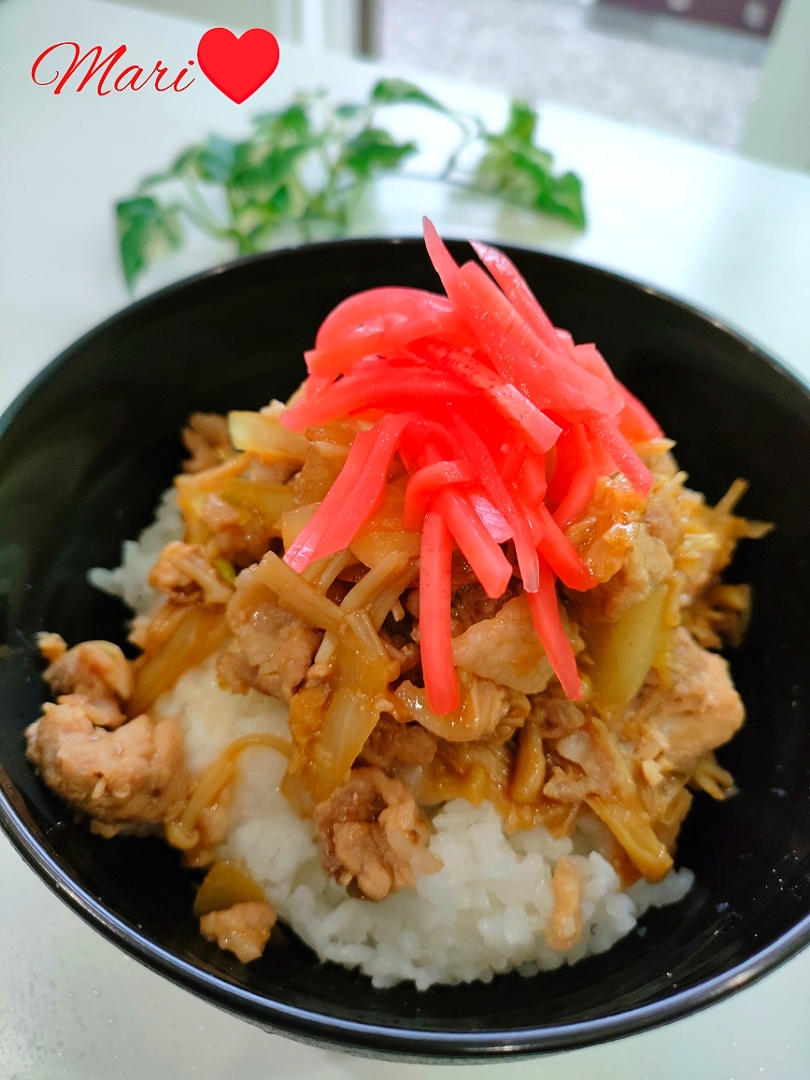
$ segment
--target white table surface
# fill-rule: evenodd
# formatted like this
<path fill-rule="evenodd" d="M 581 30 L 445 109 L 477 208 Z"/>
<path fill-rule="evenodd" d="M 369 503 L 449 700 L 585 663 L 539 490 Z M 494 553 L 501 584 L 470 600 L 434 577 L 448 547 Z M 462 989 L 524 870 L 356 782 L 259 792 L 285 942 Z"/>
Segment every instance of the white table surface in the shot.
<path fill-rule="evenodd" d="M 248 117 L 285 100 L 295 89 L 323 86 L 346 101 L 364 93 L 381 68 L 282 46 L 280 69 L 247 104 L 236 107 L 201 79 L 184 94 L 60 94 L 32 84 L 31 62 L 46 46 L 65 39 L 109 50 L 127 43 L 127 61 L 151 65 L 159 57 L 175 72 L 195 53 L 201 25 L 99 0 L 0 0 L 0 406 L 4 407 L 36 372 L 74 338 L 128 302 L 116 260 L 111 206 L 145 174 L 164 167 L 182 147 L 213 130 L 232 136 L 245 131 Z M 551 105 L 543 108 L 540 141 L 584 177 L 590 224 L 585 234 L 486 202 L 457 198 L 440 185 L 390 178 L 373 189 L 356 232 L 415 235 L 421 213 L 429 212 L 446 235 L 499 239 L 537 246 L 619 271 L 681 296 L 737 327 L 810 378 L 810 177 Z M 55 898 L 0 836 L 0 1080 L 269 1080 L 419 1080 L 442 1068 L 377 1063 L 314 1049 L 263 1033 L 170 985 L 107 943 Z M 466 1077 L 552 1080 L 799 1080 L 810 1075 L 810 952 L 806 951 L 766 979 L 696 1016 L 610 1045 L 503 1066 L 467 1067 Z M 501 94 L 418 76 L 419 82 L 448 101 L 497 122 L 505 113 Z M 201 242 L 150 272 L 139 294 L 208 264 L 217 251 Z M 431 164 L 448 132 L 442 120 L 401 114 L 397 125 L 418 135 L 427 152 L 415 168 Z"/>

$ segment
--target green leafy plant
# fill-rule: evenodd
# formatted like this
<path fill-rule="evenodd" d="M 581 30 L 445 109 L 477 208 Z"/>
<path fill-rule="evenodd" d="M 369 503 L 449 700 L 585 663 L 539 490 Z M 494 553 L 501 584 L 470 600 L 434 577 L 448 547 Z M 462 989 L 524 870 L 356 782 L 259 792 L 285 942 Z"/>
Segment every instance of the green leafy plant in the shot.
<path fill-rule="evenodd" d="M 480 190 L 497 195 L 511 202 L 563 218 L 581 229 L 585 224 L 581 180 L 572 171 L 556 177 L 552 170 L 553 160 L 551 154 L 534 146 L 534 137 L 538 116 L 525 102 L 513 101 L 509 119 L 503 132 L 499 134 L 481 134 L 486 150 L 476 170 L 473 186 Z"/>
<path fill-rule="evenodd" d="M 394 172 L 419 149 L 414 141 L 398 142 L 380 124 L 380 114 L 392 107 L 407 104 L 441 112 L 456 124 L 460 136 L 441 173 L 428 179 L 441 179 L 462 189 L 494 195 L 506 201 L 561 217 L 580 229 L 585 225 L 581 182 L 575 174 L 554 175 L 551 155 L 533 145 L 538 115 L 524 102 L 514 101 L 503 132 L 490 133 L 477 117 L 452 111 L 413 84 L 399 78 L 378 81 L 365 103 L 330 105 L 323 94 L 298 94 L 285 109 L 255 117 L 251 135 L 239 143 L 212 134 L 204 144 L 186 149 L 166 172 L 145 177 L 133 197 L 119 202 L 116 208 L 119 242 L 124 275 L 130 289 L 149 264 L 181 246 L 186 236 L 184 220 L 212 238 L 232 243 L 237 254 L 245 255 L 266 249 L 281 230 L 292 230 L 292 240 L 344 234 L 367 184 L 377 175 Z M 472 169 L 462 165 L 477 144 L 482 152 Z"/>

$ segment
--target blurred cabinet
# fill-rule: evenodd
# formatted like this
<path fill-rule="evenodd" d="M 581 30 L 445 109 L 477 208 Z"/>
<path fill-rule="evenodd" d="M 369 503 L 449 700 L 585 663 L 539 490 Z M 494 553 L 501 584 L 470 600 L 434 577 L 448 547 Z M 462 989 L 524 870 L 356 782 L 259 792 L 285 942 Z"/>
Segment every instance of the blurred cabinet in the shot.
<path fill-rule="evenodd" d="M 376 0 L 126 0 L 126 4 L 193 18 L 214 25 L 222 25 L 234 30 L 258 26 L 268 28 L 281 39 L 291 41 L 316 51 L 325 49 L 352 55 L 369 55 L 374 53 Z"/>
<path fill-rule="evenodd" d="M 687 20 L 716 24 L 762 36 L 770 35 L 780 8 L 780 0 L 609 0 L 612 4 L 652 13 L 680 16 Z"/>

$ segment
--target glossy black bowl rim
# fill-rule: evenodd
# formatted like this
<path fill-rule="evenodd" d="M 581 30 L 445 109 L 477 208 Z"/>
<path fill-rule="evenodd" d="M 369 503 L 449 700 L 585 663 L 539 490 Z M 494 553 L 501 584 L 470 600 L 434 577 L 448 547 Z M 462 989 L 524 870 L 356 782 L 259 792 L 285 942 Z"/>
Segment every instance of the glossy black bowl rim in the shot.
<path fill-rule="evenodd" d="M 192 964 L 139 933 L 137 929 L 110 913 L 92 894 L 78 885 L 26 826 L 23 814 L 14 806 L 20 799 L 0 765 L 0 825 L 22 857 L 52 891 L 93 928 L 138 961 L 178 985 L 248 1021 L 301 1041 L 373 1056 L 449 1063 L 534 1055 L 581 1048 L 623 1037 L 674 1021 L 704 1008 L 757 981 L 810 944 L 810 915 L 746 961 L 713 978 L 657 1002 L 611 1016 L 571 1024 L 486 1031 L 436 1032 L 352 1021 L 275 1002 Z M 249 264 L 284 258 L 308 248 L 329 249 L 415 242 L 417 237 L 338 240 L 281 249 L 230 261 L 165 286 L 119 310 L 68 346 L 24 387 L 0 417 L 0 437 L 44 382 L 101 332 L 197 284 L 239 270 Z M 498 245 L 509 250 L 540 256 L 546 263 L 579 267 L 585 274 L 608 279 L 648 294 L 724 333 L 791 382 L 799 393 L 810 394 L 810 384 L 739 331 L 692 305 L 651 286 L 593 265 L 516 245 Z"/>

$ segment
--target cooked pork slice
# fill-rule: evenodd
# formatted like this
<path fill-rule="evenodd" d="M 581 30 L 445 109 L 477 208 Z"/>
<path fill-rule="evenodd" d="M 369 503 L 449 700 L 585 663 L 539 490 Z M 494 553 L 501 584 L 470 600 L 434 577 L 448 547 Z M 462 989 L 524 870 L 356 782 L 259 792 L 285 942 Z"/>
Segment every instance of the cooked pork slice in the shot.
<path fill-rule="evenodd" d="M 132 680 L 128 662 L 120 648 L 113 643 L 104 641 L 86 641 L 65 652 L 46 669 L 43 676 L 55 694 L 83 694 L 91 698 L 114 696 L 124 702 L 132 693 Z"/>
<path fill-rule="evenodd" d="M 402 600 L 403 606 L 406 612 L 418 623 L 419 617 L 419 588 L 416 586 L 406 591 Z"/>
<path fill-rule="evenodd" d="M 122 707 L 132 694 L 132 678 L 129 663 L 118 646 L 108 641 L 87 641 L 58 655 L 42 675 L 58 700 L 79 695 L 86 703 L 85 712 L 93 724 L 113 728 L 124 724 L 125 716 Z M 49 639 L 59 635 L 39 635 Z"/>
<path fill-rule="evenodd" d="M 183 731 L 175 721 L 167 719 L 154 723 L 144 714 L 111 732 L 94 725 L 87 713 L 93 702 L 82 695 L 70 695 L 57 704 L 47 703 L 43 706 L 44 715 L 26 730 L 27 753 L 53 791 L 73 807 L 106 824 L 132 827 L 157 825 L 175 816 L 186 798 L 189 782 L 184 765 Z"/>
<path fill-rule="evenodd" d="M 207 559 L 201 546 L 175 541 L 167 544 L 149 575 L 149 584 L 178 603 L 185 604 L 199 603 L 226 604 L 231 598 L 232 590 L 222 579 Z"/>
<path fill-rule="evenodd" d="M 297 470 L 298 464 L 290 462 L 267 462 L 253 456 L 250 461 L 242 476 L 247 480 L 271 484 L 285 484 Z"/>
<path fill-rule="evenodd" d="M 256 668 L 258 681 L 261 691 L 288 703 L 295 690 L 305 678 L 322 636 L 297 615 L 282 606 L 274 593 L 256 577 L 256 567 L 250 567 L 237 576 L 235 592 L 227 608 L 227 620 L 249 664 Z"/>
<path fill-rule="evenodd" d="M 270 548 L 273 531 L 263 520 L 256 510 L 245 511 L 236 522 L 226 522 L 225 513 L 217 509 L 213 502 L 214 496 L 210 496 L 201 519 L 213 529 L 214 534 L 206 546 L 206 553 L 210 561 L 214 562 L 219 559 L 223 559 L 230 563 L 237 569 L 248 567 L 260 561 Z"/>
<path fill-rule="evenodd" d="M 214 494 L 208 494 L 200 516 L 201 520 L 213 531 L 216 532 L 221 529 L 238 527 L 243 520 L 243 516 L 237 508 Z"/>
<path fill-rule="evenodd" d="M 539 698 L 535 703 L 533 709 L 533 718 L 538 723 L 542 737 L 546 739 L 559 739 L 582 727 L 585 722 L 585 715 L 574 703 L 562 698 Z"/>
<path fill-rule="evenodd" d="M 632 737 L 648 739 L 653 734 L 665 747 L 664 756 L 675 771 L 688 771 L 703 754 L 727 742 L 741 726 L 744 718 L 744 706 L 731 681 L 727 663 L 723 658 L 700 647 L 683 627 L 673 630 L 674 649 L 670 667 L 670 680 L 663 684 L 654 678 L 642 690 L 628 710 L 628 729 L 632 728 Z"/>
<path fill-rule="evenodd" d="M 597 718 L 592 720 L 554 741 L 554 748 L 558 758 L 576 765 L 576 769 L 553 767 L 551 778 L 544 787 L 545 796 L 567 803 L 581 802 L 590 794 L 598 794 L 612 798 L 621 796 L 623 790 L 632 784 L 629 767 L 614 737 Z"/>
<path fill-rule="evenodd" d="M 386 714 L 382 714 L 376 726 L 367 740 L 362 752 L 363 760 L 370 764 L 385 768 L 395 761 L 410 765 L 427 765 L 436 754 L 437 743 L 433 735 L 418 723 L 401 723 Z"/>
<path fill-rule="evenodd" d="M 457 667 L 497 683 L 528 694 L 540 693 L 545 689 L 554 672 L 535 631 L 526 599 L 521 595 L 508 601 L 494 617 L 474 624 L 453 641 L 454 660 Z"/>
<path fill-rule="evenodd" d="M 638 870 L 650 881 L 660 881 L 673 865 L 663 837 L 659 835 L 640 793 L 633 761 L 614 734 L 596 717 L 590 717 L 584 726 L 557 740 L 553 747 L 555 755 L 563 764 L 553 766 L 551 778 L 543 788 L 544 795 L 565 805 L 578 806 L 587 801 L 612 831 Z"/>
<path fill-rule="evenodd" d="M 200 931 L 208 940 L 215 941 L 221 949 L 232 951 L 242 963 L 247 963 L 261 956 L 277 918 L 276 912 L 269 904 L 256 901 L 249 901 L 236 904 L 225 910 L 211 912 L 200 917 Z"/>
<path fill-rule="evenodd" d="M 399 663 L 399 670 L 401 675 L 417 666 L 420 662 L 420 650 L 416 642 L 398 633 L 391 633 L 384 626 L 379 632 L 380 638 L 391 659 Z"/>
<path fill-rule="evenodd" d="M 235 451 L 230 441 L 226 418 L 218 414 L 195 413 L 190 418 L 187 426 L 182 433 L 183 442 L 191 457 L 182 464 L 185 473 L 194 473 L 218 466 L 234 455 Z"/>
<path fill-rule="evenodd" d="M 494 599 L 489 596 L 478 582 L 461 586 L 452 598 L 451 607 L 452 626 L 454 635 L 462 633 L 471 626 L 485 620 L 492 620 L 504 606 L 515 594 L 511 584 L 501 596 Z"/>
<path fill-rule="evenodd" d="M 662 541 L 665 545 L 669 554 L 674 556 L 678 549 L 682 539 L 683 528 L 681 523 L 678 519 L 676 508 L 668 498 L 662 493 L 655 491 L 650 494 L 644 516 L 643 522 L 651 536 Z"/>
<path fill-rule="evenodd" d="M 585 594 L 582 601 L 588 617 L 615 621 L 626 611 L 646 598 L 654 587 L 671 575 L 673 567 L 672 558 L 664 541 L 651 533 L 646 524 L 641 524 L 626 559 L 620 569 L 607 581 Z"/>
<path fill-rule="evenodd" d="M 420 874 L 437 872 L 441 867 L 441 861 L 427 849 L 430 833 L 429 825 L 422 817 L 413 797 L 399 780 L 390 778 L 378 767 L 353 769 L 350 778 L 315 809 L 315 822 L 318 829 L 324 869 L 342 886 L 353 886 L 368 900 L 380 900 L 400 888 L 413 885 Z"/>
<path fill-rule="evenodd" d="M 51 664 L 61 657 L 67 650 L 67 645 L 63 638 L 59 634 L 50 632 L 40 632 L 37 636 L 37 647 L 42 656 Z"/>
<path fill-rule="evenodd" d="M 475 623 L 493 618 L 506 602 L 516 595 L 514 578 L 500 597 L 494 599 L 488 596 L 460 552 L 455 552 L 453 556 L 451 580 L 451 604 L 452 634 L 456 636 Z M 417 584 L 406 593 L 403 606 L 417 622 L 419 617 L 419 588 Z"/>
<path fill-rule="evenodd" d="M 410 717 L 435 736 L 450 742 L 465 742 L 478 741 L 493 735 L 499 728 L 508 739 L 515 728 L 522 726 L 530 710 L 529 700 L 524 693 L 462 670 L 458 674 L 461 702 L 456 710 L 446 715 L 435 714 L 428 706 L 426 690 L 416 686 L 409 680 L 404 680 L 394 692 L 395 697 Z M 504 733 L 511 728 L 510 735 Z"/>
<path fill-rule="evenodd" d="M 221 686 L 228 689 L 237 694 L 246 694 L 252 689 L 261 690 L 257 669 L 250 664 L 243 654 L 228 650 L 219 654 L 216 659 L 216 671 L 218 680 Z"/>
<path fill-rule="evenodd" d="M 591 791 L 591 784 L 586 773 L 575 774 L 557 765 L 551 767 L 551 773 L 543 788 L 543 794 L 548 798 L 570 806 L 578 806 L 584 803 Z"/>

